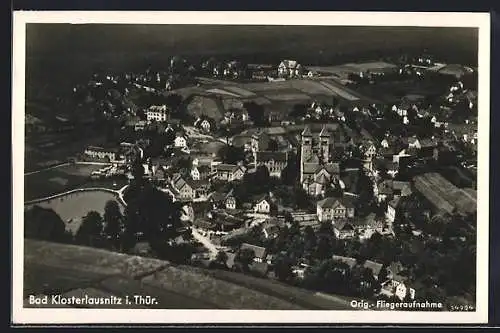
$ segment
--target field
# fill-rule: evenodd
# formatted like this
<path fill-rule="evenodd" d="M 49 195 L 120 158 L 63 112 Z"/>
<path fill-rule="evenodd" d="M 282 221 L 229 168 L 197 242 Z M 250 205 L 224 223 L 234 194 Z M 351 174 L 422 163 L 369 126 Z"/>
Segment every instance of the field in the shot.
<path fill-rule="evenodd" d="M 54 210 L 66 224 L 66 229 L 70 231 L 74 234 L 78 231 L 81 223 L 81 218 L 91 211 L 95 211 L 103 215 L 105 206 L 107 201 L 112 200 L 118 201 L 118 196 L 110 192 L 98 190 L 87 191 L 79 191 L 34 204 L 41 207 Z M 31 206 L 31 204 L 24 207 L 27 208 Z M 125 207 L 121 206 L 122 210 Z"/>

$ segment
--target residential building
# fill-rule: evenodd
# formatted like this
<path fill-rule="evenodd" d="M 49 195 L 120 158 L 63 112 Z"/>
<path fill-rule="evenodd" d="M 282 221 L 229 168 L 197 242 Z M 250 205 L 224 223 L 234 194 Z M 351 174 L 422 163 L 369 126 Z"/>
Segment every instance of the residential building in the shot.
<path fill-rule="evenodd" d="M 390 201 L 389 202 L 387 206 L 386 218 L 389 223 L 393 223 L 395 221 L 397 209 L 400 202 L 401 197 L 400 196 L 396 196 Z"/>
<path fill-rule="evenodd" d="M 174 178 L 172 184 L 175 189 L 178 193 L 180 201 L 181 200 L 191 200 L 195 199 L 196 195 L 195 187 L 194 189 L 192 185 L 192 184 L 189 183 L 181 177 L 176 177 L 178 178 Z"/>
<path fill-rule="evenodd" d="M 234 195 L 233 194 L 233 190 L 231 190 L 227 195 L 225 198 L 224 204 L 226 209 L 233 210 L 237 208 L 237 201 Z"/>
<path fill-rule="evenodd" d="M 185 136 L 181 134 L 178 134 L 175 139 L 174 142 L 174 146 L 180 148 L 187 148 L 187 140 Z"/>
<path fill-rule="evenodd" d="M 146 116 L 148 121 L 153 121 L 164 122 L 168 120 L 168 116 L 169 114 L 166 105 L 160 105 L 162 106 L 157 105 L 153 105 L 148 108 L 146 112 Z"/>
<path fill-rule="evenodd" d="M 240 251 L 245 250 L 249 250 L 253 252 L 254 256 L 254 257 L 253 261 L 259 263 L 263 263 L 267 261 L 267 252 L 266 248 L 246 243 L 242 243 L 240 247 Z"/>
<path fill-rule="evenodd" d="M 261 151 L 257 151 L 255 154 L 255 158 L 256 166 L 265 166 L 268 170 L 271 177 L 281 178 L 281 174 L 283 170 L 286 166 L 288 161 L 288 152 Z"/>
<path fill-rule="evenodd" d="M 190 173 L 191 174 L 191 178 L 194 180 L 200 180 L 201 176 L 200 178 L 200 173 L 197 167 L 193 166 Z"/>
<path fill-rule="evenodd" d="M 210 119 L 208 117 L 202 116 L 200 117 L 198 117 L 194 123 L 194 125 L 195 127 L 200 129 L 205 132 L 209 132 L 214 129 L 214 122 Z"/>
<path fill-rule="evenodd" d="M 103 160 L 110 162 L 118 160 L 120 158 L 119 153 L 119 149 L 117 148 L 109 148 L 93 146 L 88 146 L 84 151 L 84 155 L 89 157 L 92 158 Z"/>
<path fill-rule="evenodd" d="M 355 237 L 356 235 L 356 231 L 352 223 L 346 220 L 337 220 L 333 225 L 334 231 L 336 238 L 341 239 L 351 239 Z"/>
<path fill-rule="evenodd" d="M 282 60 L 278 66 L 278 73 L 277 73 L 279 77 L 288 78 L 300 77 L 301 76 L 303 72 L 303 68 L 297 61 L 293 60 Z"/>
<path fill-rule="evenodd" d="M 217 180 L 229 181 L 230 182 L 236 180 L 241 180 L 243 177 L 246 171 L 245 167 L 240 165 L 224 164 L 218 164 L 214 166 L 214 168 L 215 176 Z"/>
<path fill-rule="evenodd" d="M 354 206 L 350 200 L 343 198 L 338 198 L 328 197 L 317 202 L 317 216 L 320 221 L 332 221 L 350 218 L 354 218 L 355 210 Z"/>
<path fill-rule="evenodd" d="M 253 206 L 254 212 L 258 213 L 267 214 L 271 212 L 271 207 L 272 203 L 268 197 L 267 195 L 265 196 L 263 196 L 256 200 L 255 201 Z"/>

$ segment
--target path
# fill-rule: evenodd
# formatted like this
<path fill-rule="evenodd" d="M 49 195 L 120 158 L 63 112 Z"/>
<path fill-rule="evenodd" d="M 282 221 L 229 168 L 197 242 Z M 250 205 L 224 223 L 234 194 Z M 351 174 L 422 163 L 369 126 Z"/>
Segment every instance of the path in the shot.
<path fill-rule="evenodd" d="M 24 172 L 24 176 L 35 174 L 49 170 L 61 167 L 73 165 L 70 163 L 61 163 L 63 164 L 59 164 L 45 168 L 25 173 Z M 85 162 L 81 161 L 83 162 L 77 162 L 73 163 L 75 165 L 97 165 L 108 166 L 112 164 L 113 163 L 103 162 Z"/>
<path fill-rule="evenodd" d="M 200 234 L 196 228 L 193 227 L 191 228 L 193 237 L 199 242 L 203 244 L 210 252 L 210 257 L 211 259 L 215 259 L 219 251 L 217 246 L 211 242 L 208 238 Z"/>

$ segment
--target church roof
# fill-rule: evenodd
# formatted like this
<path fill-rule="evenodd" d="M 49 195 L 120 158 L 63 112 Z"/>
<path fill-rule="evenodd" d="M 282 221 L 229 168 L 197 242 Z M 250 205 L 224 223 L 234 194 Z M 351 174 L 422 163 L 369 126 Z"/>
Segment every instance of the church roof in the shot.
<path fill-rule="evenodd" d="M 330 133 L 328 131 L 325 126 L 323 126 L 321 131 L 319 135 L 319 137 L 330 137 Z"/>
<path fill-rule="evenodd" d="M 309 127 L 310 126 L 305 126 L 305 127 L 301 134 L 303 136 L 312 137 L 312 133 Z"/>

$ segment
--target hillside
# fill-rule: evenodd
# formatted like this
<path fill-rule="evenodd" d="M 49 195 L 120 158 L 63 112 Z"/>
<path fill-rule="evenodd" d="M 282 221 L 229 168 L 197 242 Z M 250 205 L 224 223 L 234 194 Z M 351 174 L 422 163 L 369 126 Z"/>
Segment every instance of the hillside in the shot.
<path fill-rule="evenodd" d="M 31 295 L 46 295 L 61 294 L 69 296 L 74 295 L 114 296 L 123 297 L 130 295 L 148 295 L 158 298 L 159 302 L 154 308 L 173 309 L 254 309 L 282 310 L 307 309 L 347 309 L 345 302 L 332 301 L 310 294 L 305 298 L 305 292 L 300 293 L 294 287 L 280 286 L 272 295 L 264 290 L 260 291 L 250 288 L 259 288 L 258 283 L 251 282 L 252 278 L 239 278 L 233 273 L 223 277 L 222 274 L 208 274 L 192 267 L 175 266 L 167 262 L 155 259 L 127 255 L 93 248 L 31 240 L 25 240 L 24 273 L 24 297 L 27 298 Z M 304 299 L 300 302 L 294 301 L 295 295 L 301 295 Z M 136 305 L 128 307 L 140 308 Z M 289 294 L 285 289 L 289 288 Z"/>

